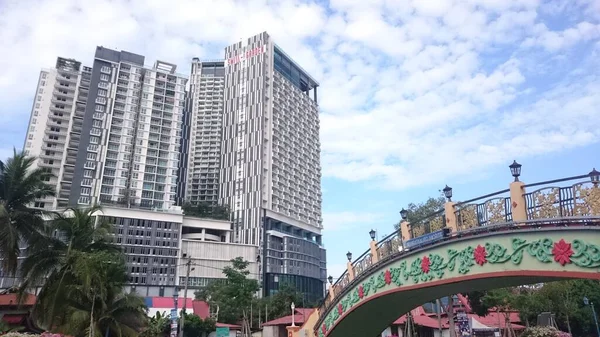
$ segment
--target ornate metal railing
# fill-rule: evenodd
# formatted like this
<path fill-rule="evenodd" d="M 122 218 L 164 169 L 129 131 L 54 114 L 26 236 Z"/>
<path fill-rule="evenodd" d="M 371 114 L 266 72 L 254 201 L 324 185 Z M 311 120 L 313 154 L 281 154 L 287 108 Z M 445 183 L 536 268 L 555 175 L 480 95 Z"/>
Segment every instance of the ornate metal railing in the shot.
<path fill-rule="evenodd" d="M 508 190 L 503 190 L 485 196 L 458 203 L 454 207 L 454 213 L 458 230 L 465 230 L 476 227 L 486 226 L 492 224 L 508 222 L 512 221 L 512 209 L 510 196 L 501 196 L 509 192 Z"/>
<path fill-rule="evenodd" d="M 429 215 L 423 219 L 410 224 L 410 229 L 411 237 L 417 237 L 437 231 L 445 227 L 446 223 L 444 209 L 442 209 L 430 215 Z"/>
<path fill-rule="evenodd" d="M 562 187 L 555 186 L 545 187 L 529 193 L 524 194 L 526 205 L 527 219 L 536 219 L 575 216 L 590 216 L 597 215 L 600 211 L 600 188 L 589 182 L 581 182 L 570 186 Z"/>
<path fill-rule="evenodd" d="M 528 226 L 542 222 L 550 224 L 564 223 L 566 218 L 572 217 L 568 220 L 584 223 L 592 218 L 596 223 L 600 221 L 600 184 L 589 181 L 591 175 L 584 175 L 526 185 L 522 188 L 545 186 L 532 192 L 522 194 L 525 204 L 526 219 L 514 222 L 513 215 L 513 208 L 519 206 L 511 198 L 509 189 L 503 190 L 462 202 L 453 205 L 457 231 L 448 237 L 427 242 L 418 246 L 419 249 L 431 245 L 437 244 L 441 240 L 450 240 L 468 234 L 477 234 L 482 230 L 501 230 L 505 227 L 512 228 L 516 225 Z M 333 298 L 328 295 L 319 308 L 320 315 L 326 313 L 331 306 L 333 300 L 343 293 L 345 289 L 352 285 L 356 279 L 379 265 L 406 253 L 403 244 L 400 228 L 378 242 L 376 246 L 376 259 L 373 258 L 371 248 L 351 263 L 352 273 L 352 280 L 347 271 L 333 284 Z M 412 238 L 438 231 L 446 227 L 447 221 L 444 208 L 410 224 L 409 231 Z M 576 180 L 581 180 L 574 184 L 566 186 L 559 186 L 558 184 Z M 589 180 L 581 182 L 582 178 Z"/>
<path fill-rule="evenodd" d="M 360 274 L 365 270 L 369 268 L 372 264 L 372 256 L 370 250 L 364 253 L 352 263 L 353 275 L 355 276 Z"/>

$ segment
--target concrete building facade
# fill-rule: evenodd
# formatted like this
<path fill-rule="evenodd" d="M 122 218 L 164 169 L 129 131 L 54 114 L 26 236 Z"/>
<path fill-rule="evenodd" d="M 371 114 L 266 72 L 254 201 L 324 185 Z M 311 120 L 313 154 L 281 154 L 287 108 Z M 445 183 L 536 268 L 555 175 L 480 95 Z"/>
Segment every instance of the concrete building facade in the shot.
<path fill-rule="evenodd" d="M 224 61 L 201 61 L 196 58 L 192 61 L 188 102 L 189 138 L 185 156 L 186 161 L 182 163 L 186 168 L 185 176 L 186 180 L 185 200 L 193 203 L 204 202 L 214 205 L 218 203 L 222 121 L 223 113 Z"/>
<path fill-rule="evenodd" d="M 225 51 L 225 79 L 220 186 L 220 201 L 231 206 L 234 242 L 259 246 L 261 251 L 261 277 L 264 295 L 274 294 L 281 283 L 291 283 L 312 299 L 323 297 L 326 274 L 325 250 L 322 244 L 319 124 L 317 96 L 318 83 L 275 44 L 269 35 L 265 32 L 227 47 Z"/>
<path fill-rule="evenodd" d="M 144 68 L 144 56 L 122 51 L 115 51 L 98 46 L 96 52 L 90 90 L 90 101 L 87 105 L 83 125 L 84 136 L 80 143 L 78 157 L 76 161 L 74 184 L 81 187 L 71 193 L 70 204 L 76 205 L 107 204 L 122 204 L 157 209 L 169 209 L 175 205 L 184 107 L 185 101 L 184 92 L 188 77 L 175 73 L 176 65 L 157 60 L 153 68 Z"/>
<path fill-rule="evenodd" d="M 55 187 L 57 195 L 36 200 L 33 206 L 40 209 L 51 210 L 67 205 L 72 186 L 77 151 L 81 137 L 83 120 L 90 82 L 91 68 L 83 66 L 76 60 L 58 57 L 55 67 L 50 69 L 43 69 L 40 73 L 24 146 L 24 150 L 27 155 L 35 157 L 34 167 L 49 171 L 53 176 L 47 183 Z"/>

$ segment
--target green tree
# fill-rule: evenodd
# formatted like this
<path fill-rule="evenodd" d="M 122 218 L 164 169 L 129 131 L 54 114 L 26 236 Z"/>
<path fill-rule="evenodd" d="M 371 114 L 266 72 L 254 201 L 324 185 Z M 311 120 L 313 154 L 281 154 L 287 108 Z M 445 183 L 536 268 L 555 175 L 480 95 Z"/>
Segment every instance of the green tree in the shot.
<path fill-rule="evenodd" d="M 541 288 L 528 288 L 522 287 L 510 289 L 501 289 L 479 292 L 470 292 L 466 294 L 473 310 L 478 315 L 485 316 L 489 310 L 498 306 L 505 309 L 509 307 L 518 311 L 522 321 L 529 326 L 536 324 L 538 315 L 543 312 L 550 312 L 554 314 L 558 328 L 563 331 L 569 331 L 574 336 L 590 336 L 595 334 L 595 327 L 590 307 L 585 307 L 582 300 L 585 296 L 595 303 L 600 303 L 600 283 L 594 280 L 579 279 L 545 283 Z"/>
<path fill-rule="evenodd" d="M 109 253 L 118 256 L 122 255 L 120 248 L 113 243 L 109 234 L 113 229 L 107 222 L 99 221 L 96 225 L 96 218 L 95 213 L 100 212 L 100 207 L 94 207 L 87 209 L 69 209 L 62 213 L 56 213 L 53 218 L 45 228 L 44 235 L 32 240 L 27 250 L 27 256 L 22 263 L 20 272 L 23 278 L 20 290 L 22 296 L 27 290 L 37 286 L 41 286 L 33 315 L 40 318 L 42 326 L 53 326 L 56 313 L 61 313 L 55 306 L 68 296 L 68 282 L 73 282 L 81 275 L 76 275 L 77 266 L 87 254 L 100 253 Z"/>
<path fill-rule="evenodd" d="M 5 162 L 0 161 L 0 254 L 3 269 L 7 272 L 14 275 L 17 271 L 20 254 L 20 243 L 30 244 L 32 240 L 38 236 L 43 227 L 42 212 L 30 208 L 36 199 L 54 195 L 54 189 L 46 183 L 52 176 L 49 172 L 43 169 L 32 169 L 35 158 L 26 156 L 22 153 L 17 153 L 15 149 L 13 156 Z"/>
<path fill-rule="evenodd" d="M 162 314 L 161 312 L 157 312 L 154 316 L 150 318 L 146 327 L 142 333 L 141 332 L 141 337 L 163 337 L 168 335 L 170 330 L 170 322 L 171 322 L 169 314 Z"/>
<path fill-rule="evenodd" d="M 268 315 L 269 319 L 275 319 L 286 316 L 291 315 L 291 303 L 293 302 L 296 307 L 306 306 L 308 303 L 304 303 L 303 294 L 292 285 L 284 283 L 279 286 L 278 292 L 273 295 L 265 298 L 260 308 L 268 308 Z"/>
<path fill-rule="evenodd" d="M 223 271 L 227 282 L 214 282 L 204 289 L 196 293 L 196 298 L 206 301 L 214 308 L 218 306 L 219 310 L 219 321 L 224 323 L 237 324 L 248 319 L 251 305 L 255 296 L 259 289 L 258 281 L 253 279 L 248 278 L 249 273 L 248 268 L 249 262 L 240 257 L 231 260 L 232 265 L 224 268 Z"/>
<path fill-rule="evenodd" d="M 207 202 L 187 202 L 181 207 L 185 215 L 190 216 L 215 219 L 220 220 L 229 220 L 230 215 L 230 211 L 229 206 L 225 205 L 217 205 Z"/>
<path fill-rule="evenodd" d="M 412 224 L 415 224 L 424 219 L 428 216 L 444 208 L 444 205 L 446 201 L 445 197 L 441 196 L 436 198 L 430 197 L 426 202 L 416 204 L 411 202 L 407 207 L 407 221 Z M 394 225 L 394 226 L 397 231 L 400 227 L 400 221 Z"/>
<path fill-rule="evenodd" d="M 131 337 L 137 336 L 147 323 L 146 309 L 143 298 L 134 293 L 123 293 L 123 287 L 128 277 L 126 271 L 123 255 L 109 252 L 96 252 L 92 253 L 80 253 L 76 259 L 74 272 L 69 275 L 75 279 L 69 278 L 66 287 L 68 294 L 58 307 L 64 314 L 59 316 L 61 324 L 56 328 L 60 332 L 75 336 L 82 336 L 86 334 L 90 336 L 106 336 Z"/>
<path fill-rule="evenodd" d="M 209 318 L 203 320 L 198 316 L 194 314 L 185 314 L 185 318 L 184 335 L 188 337 L 202 337 L 207 336 L 216 329 L 216 325 L 215 321 Z"/>

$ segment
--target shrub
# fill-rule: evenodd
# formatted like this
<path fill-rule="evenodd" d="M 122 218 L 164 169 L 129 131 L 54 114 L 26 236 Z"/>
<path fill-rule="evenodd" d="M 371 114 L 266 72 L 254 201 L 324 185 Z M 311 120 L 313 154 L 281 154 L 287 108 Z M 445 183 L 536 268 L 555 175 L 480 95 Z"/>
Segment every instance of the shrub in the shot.
<path fill-rule="evenodd" d="M 562 337 L 559 331 L 553 327 L 547 326 L 535 326 L 537 327 L 532 327 L 525 329 L 525 330 L 521 336 L 522 337 Z"/>

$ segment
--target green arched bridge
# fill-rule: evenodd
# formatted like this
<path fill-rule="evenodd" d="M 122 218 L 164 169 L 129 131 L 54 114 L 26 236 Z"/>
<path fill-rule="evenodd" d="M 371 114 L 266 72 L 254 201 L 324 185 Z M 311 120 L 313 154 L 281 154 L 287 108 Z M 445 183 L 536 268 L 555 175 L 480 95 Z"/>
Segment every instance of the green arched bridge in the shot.
<path fill-rule="evenodd" d="M 457 203 L 451 201 L 452 191 L 449 187 L 444 190 L 448 201 L 443 209 L 422 220 L 411 224 L 403 220 L 398 231 L 379 242 L 373 240 L 368 251 L 353 261 L 349 252 L 347 271 L 331 286 L 326 300 L 302 328 L 319 337 L 376 336 L 399 317 L 417 306 L 432 300 L 457 293 L 575 278 L 600 279 L 600 174 L 595 170 L 586 175 L 527 185 L 519 181 L 520 167 L 516 162 L 510 167 L 515 179 L 508 189 L 475 199 Z M 526 188 L 534 191 L 527 193 Z"/>

